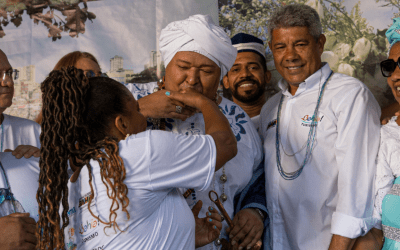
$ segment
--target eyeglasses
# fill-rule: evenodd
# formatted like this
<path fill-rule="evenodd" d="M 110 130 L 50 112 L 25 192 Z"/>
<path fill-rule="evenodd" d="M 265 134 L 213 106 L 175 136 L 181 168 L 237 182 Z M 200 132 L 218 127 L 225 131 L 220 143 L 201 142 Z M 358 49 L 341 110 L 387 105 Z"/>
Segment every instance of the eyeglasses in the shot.
<path fill-rule="evenodd" d="M 385 77 L 390 77 L 391 75 L 395 70 L 395 69 L 397 65 L 400 69 L 400 62 L 399 58 L 396 63 L 393 59 L 388 59 L 383 61 L 380 63 L 382 75 Z"/>
<path fill-rule="evenodd" d="M 19 77 L 19 71 L 15 69 L 11 69 L 6 71 L 0 72 L 1 79 L 0 77 L 1 81 L 3 81 L 8 77 L 12 78 L 13 80 L 17 80 Z"/>
<path fill-rule="evenodd" d="M 88 78 L 99 76 L 100 77 L 108 77 L 107 74 L 103 73 L 100 72 L 100 74 L 96 74 L 95 72 L 91 70 L 86 70 L 88 71 L 84 71 L 85 76 Z"/>

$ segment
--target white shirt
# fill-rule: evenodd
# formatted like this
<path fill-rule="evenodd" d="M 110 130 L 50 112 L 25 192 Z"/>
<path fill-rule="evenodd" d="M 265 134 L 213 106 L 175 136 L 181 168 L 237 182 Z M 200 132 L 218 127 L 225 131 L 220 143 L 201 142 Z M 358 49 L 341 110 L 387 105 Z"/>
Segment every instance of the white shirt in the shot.
<path fill-rule="evenodd" d="M 203 191 L 195 190 L 187 199 L 188 204 L 193 207 L 198 200 L 202 200 L 203 206 L 199 214 L 200 218 L 205 217 L 209 206 L 213 206 L 215 209 L 215 205 L 209 198 L 209 191 L 214 190 L 220 195 L 224 192 L 227 196 L 228 200 L 223 203 L 225 209 L 232 220 L 234 215 L 234 196 L 240 193 L 252 178 L 253 172 L 259 165 L 263 157 L 261 142 L 260 138 L 249 116 L 245 113 L 241 107 L 225 98 L 223 98 L 219 106 L 229 122 L 233 133 L 236 137 L 238 151 L 236 156 L 225 164 L 224 168 L 219 169 L 215 174 L 212 183 L 209 188 Z M 203 115 L 199 113 L 183 121 L 172 119 L 166 119 L 166 131 L 189 135 L 201 135 L 205 134 L 205 127 Z M 126 84 L 127 88 L 131 91 L 135 98 L 138 99 L 153 92 L 156 83 L 150 83 L 146 84 Z M 222 221 L 223 227 L 220 237 L 227 238 L 226 229 L 228 226 L 226 221 Z M 215 246 L 213 242 L 199 249 L 220 249 L 220 247 Z M 227 176 L 227 182 L 224 184 L 219 180 L 224 171 Z M 187 189 L 181 189 L 182 194 Z"/>
<path fill-rule="evenodd" d="M 3 113 L 4 117 L 3 123 L 0 126 L 0 139 L 3 144 L 1 151 L 2 153 L 6 149 L 14 150 L 17 146 L 22 145 L 31 145 L 40 148 L 40 137 L 41 129 L 40 125 L 33 121 L 23 118 L 13 116 L 9 115 Z"/>
<path fill-rule="evenodd" d="M 377 169 L 375 183 L 375 201 L 374 216 L 377 220 L 375 227 L 381 230 L 382 226 L 381 218 L 382 214 L 382 203 L 385 196 L 391 189 L 393 185 L 395 179 L 400 176 L 400 128 L 396 122 L 397 118 L 395 115 L 387 124 L 381 127 L 381 137 L 377 163 Z"/>
<path fill-rule="evenodd" d="M 209 206 L 216 207 L 209 197 L 209 191 L 214 190 L 220 195 L 225 192 L 228 199 L 222 204 L 232 220 L 234 216 L 234 197 L 242 191 L 251 179 L 254 171 L 259 165 L 262 159 L 262 151 L 261 140 L 250 119 L 246 113 L 236 104 L 224 98 L 223 97 L 219 106 L 223 111 L 229 122 L 232 130 L 236 137 L 238 150 L 236 156 L 225 164 L 225 166 L 217 171 L 214 176 L 212 183 L 206 190 L 196 190 L 186 199 L 190 207 L 193 207 L 197 201 L 202 200 L 203 206 L 199 214 L 200 218 L 205 217 Z M 205 127 L 203 115 L 199 113 L 189 118 L 184 121 L 168 119 L 172 127 L 171 132 L 190 135 L 196 135 L 205 134 Z M 226 232 L 227 224 L 226 220 L 222 222 L 223 226 L 220 237 L 229 238 Z M 198 249 L 202 250 L 217 249 L 221 248 L 212 243 Z M 224 171 L 227 176 L 227 182 L 224 184 L 219 180 Z M 182 193 L 186 191 L 182 189 Z M 167 122 L 167 128 L 169 127 Z"/>
<path fill-rule="evenodd" d="M 36 199 L 36 194 L 38 189 L 39 171 L 40 173 L 39 164 L 39 158 L 33 157 L 27 159 L 25 158 L 18 159 L 14 157 L 10 151 L 5 153 L 0 153 L 0 160 L 5 172 L 15 200 L 15 207 L 9 202 L 6 199 L 0 206 L 0 217 L 10 215 L 16 208 L 17 212 L 25 212 L 30 213 L 30 217 L 38 221 L 39 217 L 38 210 L 38 205 Z M 7 189 L 7 183 L 3 172 L 0 167 L 0 189 Z"/>
<path fill-rule="evenodd" d="M 304 81 L 293 97 L 288 90 L 287 85 L 282 79 L 278 84 L 282 90 L 270 99 L 263 107 L 261 113 L 261 129 L 264 141 L 267 206 L 270 213 L 271 241 L 274 250 L 287 249 L 328 249 L 333 234 L 354 238 L 366 234 L 373 225 L 372 213 L 373 209 L 373 180 L 376 169 L 375 161 L 379 146 L 380 108 L 374 97 L 364 84 L 354 78 L 337 73 L 333 74 L 326 86 L 317 116 L 318 124 L 314 149 L 300 176 L 294 180 L 284 180 L 278 171 L 276 160 L 276 123 L 278 106 L 282 93 L 284 97 L 280 118 L 280 156 L 283 169 L 287 172 L 297 171 L 304 160 L 306 149 L 302 150 L 293 157 L 287 156 L 300 150 L 308 138 L 310 119 L 314 112 L 319 94 L 319 90 L 331 71 L 328 63 Z"/>
<path fill-rule="evenodd" d="M 257 131 L 259 131 L 260 121 L 260 115 L 255 116 L 250 118 L 252 121 Z"/>
<path fill-rule="evenodd" d="M 184 198 L 177 188 L 185 188 L 194 187 L 204 191 L 211 183 L 215 169 L 216 155 L 215 144 L 211 136 L 191 136 L 179 135 L 163 131 L 146 131 L 129 137 L 119 142 L 119 154 L 124 162 L 126 173 L 125 183 L 128 189 L 129 206 L 127 207 L 130 217 L 127 221 L 126 214 L 119 209 L 117 213 L 117 222 L 121 230 L 116 232 L 111 228 L 107 229 L 103 224 L 91 215 L 88 209 L 88 198 L 91 192 L 89 184 L 89 176 L 87 168 L 83 168 L 78 179 L 75 183 L 69 182 L 69 214 L 70 224 L 65 230 L 65 239 L 66 249 L 110 249 L 178 249 L 186 250 L 195 248 L 195 223 L 193 215 Z M 107 190 L 101 179 L 99 162 L 91 160 L 94 192 L 94 196 L 91 207 L 94 214 L 99 216 L 102 221 L 109 221 L 111 200 L 107 197 Z"/>

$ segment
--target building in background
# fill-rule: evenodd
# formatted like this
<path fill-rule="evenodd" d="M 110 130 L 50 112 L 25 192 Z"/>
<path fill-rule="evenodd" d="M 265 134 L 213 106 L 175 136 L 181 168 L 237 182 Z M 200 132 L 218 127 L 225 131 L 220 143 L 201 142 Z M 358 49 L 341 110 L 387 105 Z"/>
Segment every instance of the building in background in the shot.
<path fill-rule="evenodd" d="M 113 72 L 117 71 L 121 69 L 123 69 L 123 57 L 121 57 L 117 55 L 115 56 L 114 57 L 110 59 L 110 71 Z"/>
<path fill-rule="evenodd" d="M 117 55 L 110 59 L 110 71 L 107 72 L 108 77 L 109 77 L 123 84 L 127 83 L 128 82 L 132 79 L 134 75 L 134 71 L 133 70 L 125 69 L 123 67 L 123 57 Z"/>
<path fill-rule="evenodd" d="M 20 67 L 16 68 L 19 72 L 19 78 L 14 81 L 14 93 L 13 102 L 12 106 L 6 109 L 5 113 L 16 116 L 32 119 L 36 118 L 40 111 L 42 106 L 41 101 L 41 95 L 40 84 L 35 82 L 35 78 L 36 74 L 35 65 L 30 65 L 28 66 Z"/>

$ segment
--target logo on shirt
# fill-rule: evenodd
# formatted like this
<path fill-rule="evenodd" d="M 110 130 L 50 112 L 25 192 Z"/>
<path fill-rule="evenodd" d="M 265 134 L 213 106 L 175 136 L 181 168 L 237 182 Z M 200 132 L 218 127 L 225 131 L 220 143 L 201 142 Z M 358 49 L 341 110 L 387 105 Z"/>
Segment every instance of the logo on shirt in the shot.
<path fill-rule="evenodd" d="M 75 236 L 75 229 L 73 228 L 69 228 L 68 231 L 68 235 L 70 240 L 72 241 L 73 239 L 74 234 Z"/>
<path fill-rule="evenodd" d="M 91 233 L 92 230 L 97 228 L 98 227 L 100 223 L 98 219 L 92 218 L 91 220 L 87 220 L 86 222 L 81 224 L 79 228 L 79 232 L 82 236 L 86 236 Z"/>
<path fill-rule="evenodd" d="M 277 123 L 277 119 L 274 120 L 268 123 L 267 128 L 266 130 L 270 130 L 268 129 L 275 127 Z"/>
<path fill-rule="evenodd" d="M 92 198 L 92 194 L 93 193 L 89 192 L 79 199 L 79 208 L 80 208 L 85 205 L 89 203 L 89 202 Z"/>
<path fill-rule="evenodd" d="M 320 122 L 321 122 L 324 117 L 325 116 L 313 118 L 315 116 L 306 115 L 302 118 L 301 119 L 301 126 L 312 127 L 310 126 L 315 126 Z M 312 125 L 313 119 L 315 123 L 313 124 Z"/>
<path fill-rule="evenodd" d="M 94 232 L 93 234 L 89 235 L 89 236 L 84 238 L 83 240 L 82 238 L 82 243 L 85 243 L 93 239 L 98 236 L 98 232 Z"/>
<path fill-rule="evenodd" d="M 75 244 L 73 243 L 75 242 L 70 242 L 66 243 L 66 249 L 69 250 L 73 250 L 77 249 L 77 245 Z"/>
<path fill-rule="evenodd" d="M 68 217 L 70 217 L 76 213 L 76 210 L 74 206 L 73 208 L 68 211 L 67 213 Z"/>

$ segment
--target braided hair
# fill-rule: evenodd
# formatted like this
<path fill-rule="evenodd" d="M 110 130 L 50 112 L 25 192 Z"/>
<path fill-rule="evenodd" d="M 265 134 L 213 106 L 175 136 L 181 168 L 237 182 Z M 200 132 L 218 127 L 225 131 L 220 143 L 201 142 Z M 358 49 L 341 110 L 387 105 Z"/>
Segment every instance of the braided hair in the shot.
<path fill-rule="evenodd" d="M 82 71 L 71 66 L 60 70 L 53 70 L 41 85 L 43 108 L 42 132 L 40 136 L 41 147 L 39 164 L 40 168 L 39 187 L 37 194 L 37 199 L 39 206 L 39 215 L 38 228 L 36 234 L 38 238 L 38 249 L 64 249 L 64 230 L 69 224 L 67 213 L 69 209 L 68 200 L 68 185 L 69 176 L 67 172 L 69 159 L 75 165 L 80 167 L 87 166 L 89 173 L 89 181 L 91 192 L 88 207 L 91 214 L 107 227 L 120 230 L 116 221 L 117 215 L 116 211 L 120 209 L 126 213 L 128 220 L 130 216 L 127 210 L 129 203 L 127 186 L 123 182 L 126 175 L 124 164 L 119 154 L 118 140 L 108 135 L 111 124 L 118 114 L 127 115 L 126 104 L 132 97 L 127 89 L 120 83 L 109 78 L 101 77 L 87 78 Z M 92 172 L 89 163 L 91 159 L 99 161 L 101 180 L 106 187 L 108 196 L 111 200 L 109 220 L 104 221 L 94 214 L 90 208 L 94 192 L 92 184 Z M 63 209 L 60 217 L 60 203 Z"/>

